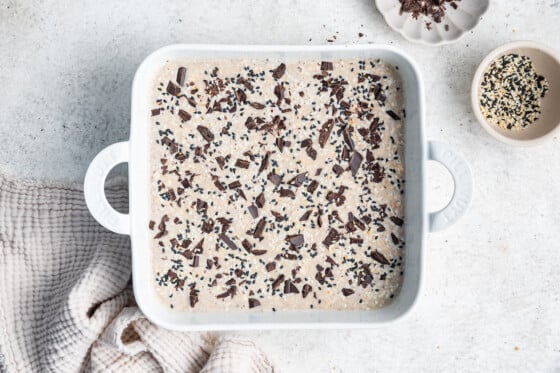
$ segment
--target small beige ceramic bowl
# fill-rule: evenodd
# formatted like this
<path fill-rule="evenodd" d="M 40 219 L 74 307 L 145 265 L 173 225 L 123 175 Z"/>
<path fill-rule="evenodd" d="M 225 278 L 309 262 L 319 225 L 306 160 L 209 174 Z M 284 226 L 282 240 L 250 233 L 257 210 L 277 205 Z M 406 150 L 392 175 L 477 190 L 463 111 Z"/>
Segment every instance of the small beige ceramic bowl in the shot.
<path fill-rule="evenodd" d="M 560 58 L 557 52 L 541 44 L 530 41 L 516 41 L 502 46 L 492 51 L 480 64 L 474 76 L 471 88 L 471 101 L 474 113 L 479 122 L 488 133 L 498 140 L 510 145 L 523 146 L 536 145 L 551 137 L 560 130 Z M 479 96 L 480 84 L 484 74 L 490 64 L 502 56 L 512 53 L 530 57 L 537 73 L 544 76 L 549 84 L 549 90 L 541 101 L 542 111 L 538 120 L 525 128 L 517 131 L 504 129 L 488 123 L 482 114 L 479 105 Z"/>

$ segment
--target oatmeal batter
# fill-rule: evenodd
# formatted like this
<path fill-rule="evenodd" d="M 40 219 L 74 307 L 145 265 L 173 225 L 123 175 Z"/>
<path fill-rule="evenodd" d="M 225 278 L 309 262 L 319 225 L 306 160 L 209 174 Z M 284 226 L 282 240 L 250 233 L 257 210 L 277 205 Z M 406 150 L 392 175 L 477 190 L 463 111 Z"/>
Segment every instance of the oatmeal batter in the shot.
<path fill-rule="evenodd" d="M 404 217 L 403 121 L 405 117 L 400 79 L 395 68 L 379 60 L 292 61 L 247 60 L 221 61 L 169 61 L 158 74 L 152 98 L 151 123 L 152 205 L 150 227 L 152 238 L 154 284 L 162 301 L 171 308 L 192 312 L 214 310 L 349 309 L 371 309 L 386 306 L 399 291 L 403 275 Z"/>

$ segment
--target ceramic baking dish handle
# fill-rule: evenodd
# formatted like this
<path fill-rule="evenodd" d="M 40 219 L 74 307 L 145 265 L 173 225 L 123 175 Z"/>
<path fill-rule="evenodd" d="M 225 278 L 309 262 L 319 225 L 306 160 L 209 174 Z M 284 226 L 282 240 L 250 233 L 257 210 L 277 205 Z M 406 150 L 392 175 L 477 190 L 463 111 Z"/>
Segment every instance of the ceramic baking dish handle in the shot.
<path fill-rule="evenodd" d="M 447 206 L 440 210 L 429 214 L 429 231 L 432 232 L 443 230 L 454 223 L 465 214 L 469 207 L 471 202 L 473 191 L 473 177 L 469 166 L 464 157 L 449 146 L 449 145 L 437 142 L 429 142 L 428 151 L 428 159 L 439 162 L 446 167 L 452 176 L 454 183 L 454 190 L 453 195 Z"/>
<path fill-rule="evenodd" d="M 130 153 L 129 142 L 120 142 L 109 146 L 101 151 L 92 161 L 86 173 L 84 184 L 84 193 L 87 206 L 94 218 L 104 227 L 114 232 L 122 234 L 130 234 L 130 222 L 129 215 L 120 213 L 113 209 L 107 200 L 104 188 L 106 178 L 111 169 L 118 164 L 128 162 Z"/>

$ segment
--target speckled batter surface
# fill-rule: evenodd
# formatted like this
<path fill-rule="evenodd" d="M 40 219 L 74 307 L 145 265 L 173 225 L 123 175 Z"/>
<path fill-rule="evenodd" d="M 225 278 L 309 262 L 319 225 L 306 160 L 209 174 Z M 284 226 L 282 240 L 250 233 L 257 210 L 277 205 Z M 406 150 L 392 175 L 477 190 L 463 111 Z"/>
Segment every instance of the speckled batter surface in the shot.
<path fill-rule="evenodd" d="M 152 207 L 150 226 L 152 233 L 154 284 L 164 303 L 175 309 L 190 311 L 241 309 L 263 310 L 300 309 L 369 309 L 382 307 L 398 294 L 401 285 L 404 242 L 404 214 L 403 122 L 405 118 L 400 79 L 396 68 L 378 60 L 286 61 L 169 61 L 155 79 L 151 113 Z"/>

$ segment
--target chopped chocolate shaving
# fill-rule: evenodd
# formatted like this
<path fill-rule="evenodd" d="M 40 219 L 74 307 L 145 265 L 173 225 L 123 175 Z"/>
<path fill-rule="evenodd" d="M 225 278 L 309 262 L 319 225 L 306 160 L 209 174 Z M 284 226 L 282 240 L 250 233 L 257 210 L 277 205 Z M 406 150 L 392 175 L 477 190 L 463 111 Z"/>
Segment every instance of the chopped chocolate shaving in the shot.
<path fill-rule="evenodd" d="M 384 265 L 390 265 L 390 263 L 387 259 L 383 254 L 376 250 L 374 251 L 372 251 L 370 255 L 372 259 Z"/>
<path fill-rule="evenodd" d="M 267 263 L 265 267 L 268 273 L 269 272 L 270 272 L 274 270 L 275 268 L 276 270 L 276 262 L 272 261 L 274 262 L 271 262 Z"/>
<path fill-rule="evenodd" d="M 312 289 L 311 285 L 307 284 L 305 284 L 302 289 L 302 297 L 305 298 L 306 298 L 308 294 L 312 291 Z"/>
<path fill-rule="evenodd" d="M 324 71 L 327 70 L 333 70 L 333 63 L 331 62 L 323 61 L 322 63 L 321 61 L 321 65 L 320 69 Z"/>
<path fill-rule="evenodd" d="M 206 127 L 198 124 L 197 129 L 202 136 L 206 141 L 211 142 L 214 140 L 214 136 L 210 130 Z"/>
<path fill-rule="evenodd" d="M 256 256 L 259 256 L 263 255 L 267 253 L 267 250 L 252 250 L 252 254 Z"/>
<path fill-rule="evenodd" d="M 353 142 L 351 133 L 348 126 L 342 131 L 343 137 L 343 138 L 345 142 L 351 150 L 354 150 L 355 148 L 354 142 Z"/>
<path fill-rule="evenodd" d="M 253 233 L 253 237 L 256 238 L 260 238 L 264 237 L 261 235 L 263 234 L 266 223 L 266 219 L 263 217 L 257 224 L 255 229 Z"/>
<path fill-rule="evenodd" d="M 280 274 L 272 284 L 272 288 L 275 289 L 276 289 L 284 282 L 285 276 L 282 274 Z"/>
<path fill-rule="evenodd" d="M 259 208 L 263 208 L 265 203 L 265 199 L 264 192 L 262 192 L 256 197 L 255 202 L 255 203 Z"/>
<path fill-rule="evenodd" d="M 260 301 L 254 298 L 249 298 L 248 300 L 248 304 L 250 309 L 256 307 L 257 307 L 261 305 Z"/>
<path fill-rule="evenodd" d="M 270 151 L 267 151 L 265 156 L 264 156 L 258 171 L 258 175 L 259 174 L 265 170 L 268 166 L 269 165 Z"/>
<path fill-rule="evenodd" d="M 195 255 L 193 259 L 192 266 L 194 268 L 195 268 L 199 266 L 199 260 L 200 260 L 198 255 Z"/>
<path fill-rule="evenodd" d="M 332 167 L 333 172 L 338 176 L 343 175 L 341 174 L 345 171 L 344 170 L 340 165 L 336 164 Z"/>
<path fill-rule="evenodd" d="M 248 210 L 253 218 L 257 218 L 258 216 L 258 210 L 256 206 L 252 205 L 251 204 L 248 208 Z"/>
<path fill-rule="evenodd" d="M 289 181 L 288 184 L 294 186 L 298 187 L 302 185 L 306 179 L 306 177 L 307 173 L 300 173 Z"/>
<path fill-rule="evenodd" d="M 242 242 L 242 245 L 245 250 L 250 253 L 251 253 L 252 249 L 252 246 L 250 242 L 246 239 L 245 238 Z"/>
<path fill-rule="evenodd" d="M 312 180 L 310 184 L 308 185 L 307 190 L 310 194 L 314 193 L 317 188 L 318 188 L 319 184 L 316 180 Z"/>
<path fill-rule="evenodd" d="M 201 239 L 193 249 L 194 253 L 201 254 L 203 253 L 203 249 L 204 239 L 205 238 Z"/>
<path fill-rule="evenodd" d="M 181 88 L 171 81 L 169 81 L 169 82 L 166 89 L 167 93 L 168 93 L 174 96 L 178 96 L 181 92 Z"/>
<path fill-rule="evenodd" d="M 234 250 L 238 250 L 238 248 L 236 244 L 226 235 L 223 233 L 222 232 L 219 236 L 220 240 L 222 240 L 230 249 Z"/>
<path fill-rule="evenodd" d="M 313 147 L 309 146 L 308 148 L 307 146 L 306 152 L 311 159 L 315 160 L 317 156 L 317 152 Z"/>
<path fill-rule="evenodd" d="M 202 231 L 206 233 L 210 233 L 213 231 L 214 225 L 214 220 L 212 219 L 208 219 L 202 223 Z"/>
<path fill-rule="evenodd" d="M 400 116 L 399 116 L 394 112 L 391 110 L 387 110 L 386 112 L 392 119 L 397 120 L 401 120 Z"/>
<path fill-rule="evenodd" d="M 184 121 L 189 121 L 191 119 L 191 115 L 187 112 L 181 109 L 178 112 L 179 117 Z"/>
<path fill-rule="evenodd" d="M 298 293 L 299 295 L 299 291 L 298 289 L 293 282 L 289 280 L 285 280 L 284 285 L 284 292 L 285 294 L 294 293 Z"/>
<path fill-rule="evenodd" d="M 303 140 L 300 145 L 302 149 L 303 148 L 307 148 L 307 147 L 312 145 L 312 140 L 308 138 L 308 139 Z"/>
<path fill-rule="evenodd" d="M 354 290 L 347 288 L 343 288 L 342 290 L 342 294 L 346 297 L 351 295 L 354 294 Z"/>
<path fill-rule="evenodd" d="M 156 109 L 152 109 L 151 112 L 151 116 L 156 116 L 160 114 L 161 110 L 162 109 L 158 108 Z"/>
<path fill-rule="evenodd" d="M 149 229 L 152 230 L 153 230 L 155 225 L 155 221 L 151 220 L 149 222 Z"/>
<path fill-rule="evenodd" d="M 193 287 L 192 287 L 189 293 L 189 302 L 191 307 L 194 308 L 197 302 L 199 301 L 198 296 L 198 291 Z"/>
<path fill-rule="evenodd" d="M 225 158 L 223 156 L 220 156 L 216 157 L 216 160 L 220 168 L 220 169 L 224 169 L 223 168 L 225 164 Z"/>
<path fill-rule="evenodd" d="M 286 197 L 295 198 L 295 193 L 289 189 L 281 188 L 279 191 L 280 197 Z"/>
<path fill-rule="evenodd" d="M 303 245 L 305 242 L 304 236 L 302 234 L 298 234 L 296 235 L 290 235 L 286 237 L 286 240 L 290 242 L 290 244 L 297 248 Z"/>
<path fill-rule="evenodd" d="M 272 215 L 274 216 L 276 221 L 279 222 L 283 221 L 287 219 L 287 216 L 284 215 L 276 211 L 272 210 L 271 211 Z"/>
<path fill-rule="evenodd" d="M 208 206 L 207 202 L 200 199 L 197 199 L 196 204 L 196 208 L 197 212 L 204 212 L 206 211 Z"/>
<path fill-rule="evenodd" d="M 250 165 L 250 162 L 246 160 L 241 159 L 237 159 L 235 166 L 239 168 L 248 169 Z"/>
<path fill-rule="evenodd" d="M 331 228 L 322 243 L 327 246 L 329 246 L 337 242 L 340 238 L 341 237 L 339 233 L 336 229 L 332 228 Z"/>
<path fill-rule="evenodd" d="M 179 86 L 184 86 L 186 78 L 186 68 L 184 67 L 180 67 L 177 72 L 177 74 L 176 81 Z"/>
<path fill-rule="evenodd" d="M 391 233 L 391 237 L 392 241 L 395 245 L 398 245 L 400 241 L 396 235 L 393 234 L 395 233 Z"/>
<path fill-rule="evenodd" d="M 252 102 L 251 101 L 250 106 L 258 110 L 261 110 L 265 108 L 266 106 L 264 104 L 256 102 Z"/>
<path fill-rule="evenodd" d="M 271 172 L 268 176 L 268 178 L 275 186 L 279 186 L 281 184 L 282 180 L 282 179 L 279 175 L 272 173 Z"/>
<path fill-rule="evenodd" d="M 236 189 L 241 188 L 242 185 L 240 181 L 239 180 L 235 180 L 237 181 L 232 182 L 227 186 L 231 189 Z"/>
<path fill-rule="evenodd" d="M 402 226 L 404 222 L 401 218 L 395 216 L 391 216 L 390 219 L 392 222 L 398 226 Z"/>
<path fill-rule="evenodd" d="M 241 89 L 237 89 L 235 92 L 235 96 L 237 101 L 240 103 L 245 103 L 247 100 L 247 96 L 245 92 Z"/>
<path fill-rule="evenodd" d="M 321 148 L 325 148 L 324 147 L 328 140 L 334 126 L 334 121 L 333 119 L 329 119 L 328 121 L 323 124 L 320 130 L 319 139 L 319 143 Z"/>
<path fill-rule="evenodd" d="M 272 71 L 272 76 L 276 79 L 280 79 L 284 74 L 286 70 L 286 65 L 283 63 L 282 62 L 279 66 Z"/>
<path fill-rule="evenodd" d="M 350 163 L 351 173 L 352 171 L 352 176 L 356 176 L 356 175 L 359 170 L 363 159 L 362 155 L 358 152 L 354 151 L 351 158 Z"/>
<path fill-rule="evenodd" d="M 300 217 L 299 221 L 307 221 L 311 215 L 312 211 L 313 210 L 309 210 L 307 211 Z"/>

